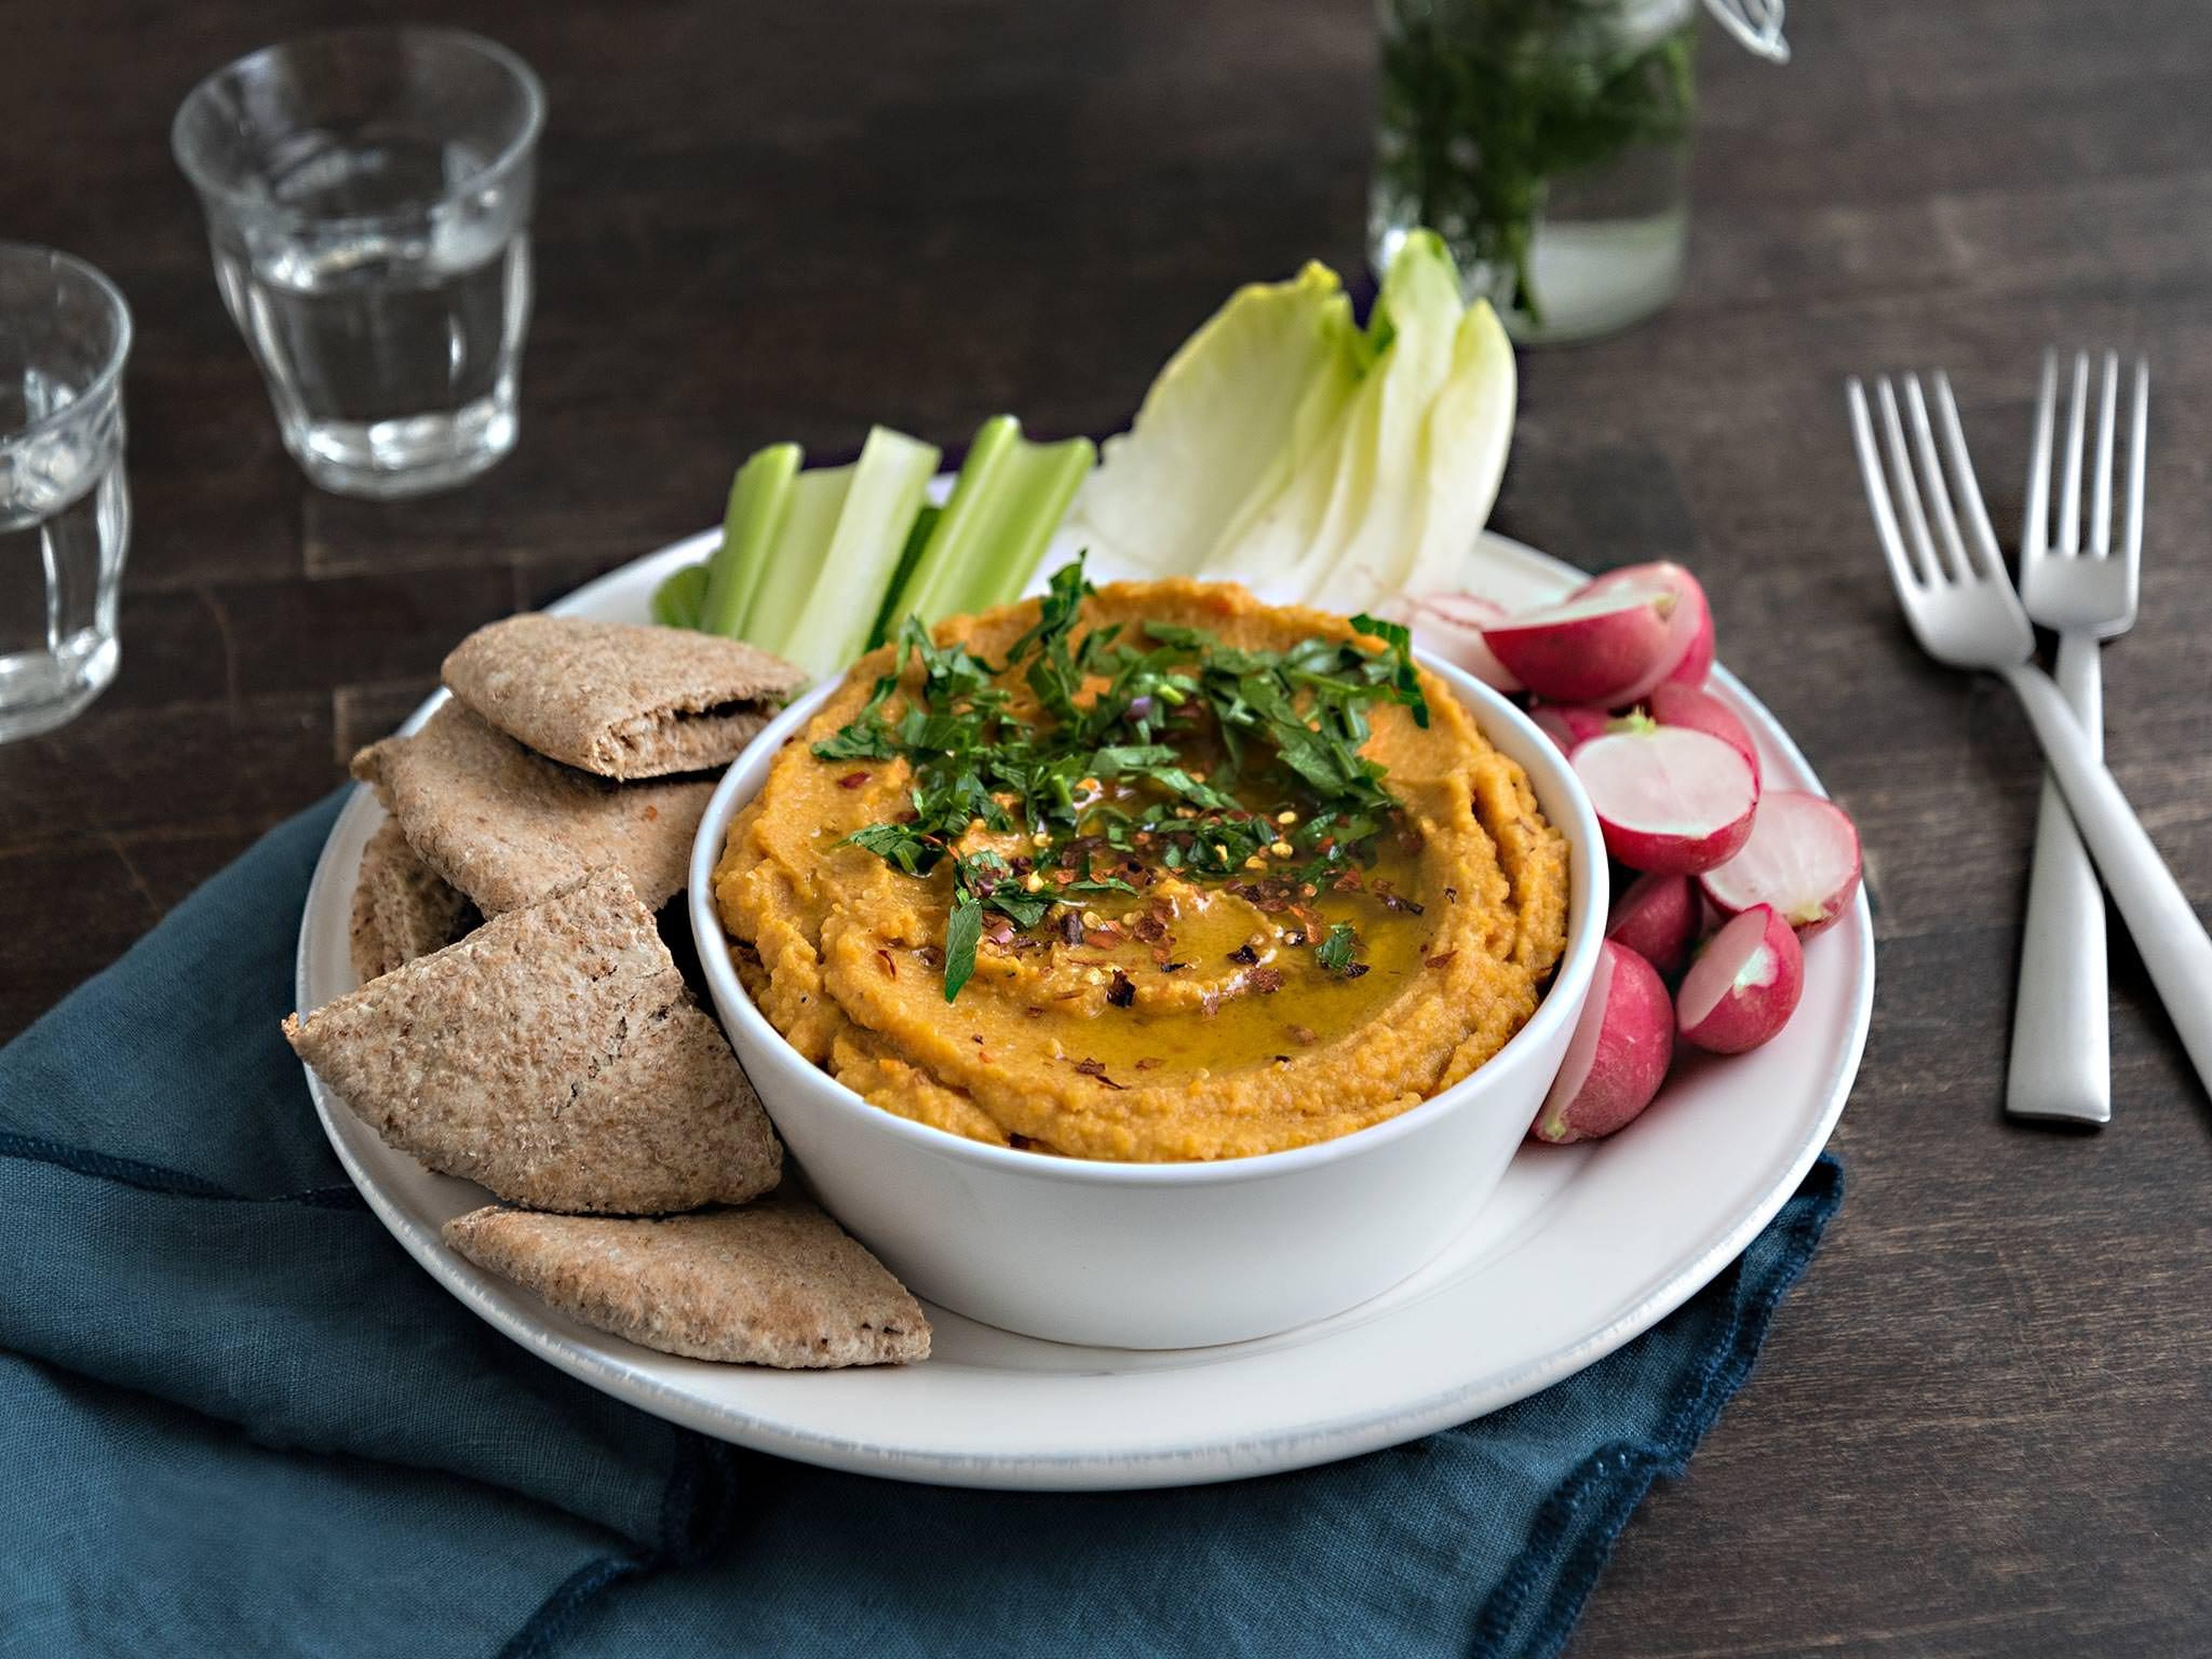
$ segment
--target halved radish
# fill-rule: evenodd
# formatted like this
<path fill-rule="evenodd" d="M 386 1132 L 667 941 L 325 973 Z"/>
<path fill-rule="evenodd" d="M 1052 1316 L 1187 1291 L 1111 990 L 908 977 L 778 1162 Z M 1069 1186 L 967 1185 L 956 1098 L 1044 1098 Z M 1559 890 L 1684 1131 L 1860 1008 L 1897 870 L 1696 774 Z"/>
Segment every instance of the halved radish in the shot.
<path fill-rule="evenodd" d="M 1652 688 L 1643 702 L 1651 719 L 1661 726 L 1683 727 L 1706 732 L 1735 747 L 1757 771 L 1759 764 L 1755 747 L 1746 727 L 1731 709 L 1705 690 L 1671 679 Z"/>
<path fill-rule="evenodd" d="M 1553 701 L 1616 705 L 1626 701 L 1628 689 L 1655 684 L 1677 658 L 1669 656 L 1671 618 L 1678 609 L 1676 587 L 1656 580 L 1644 583 L 1620 582 L 1595 593 L 1584 591 L 1558 605 L 1518 613 L 1484 630 L 1485 638 L 1502 664 L 1535 695 Z"/>
<path fill-rule="evenodd" d="M 1710 605 L 1701 585 L 1688 569 L 1669 561 L 1623 566 L 1594 579 L 1573 597 L 1579 599 L 1622 589 L 1646 591 L 1656 585 L 1673 592 L 1677 602 L 1670 613 L 1668 643 L 1648 675 L 1629 684 L 1610 700 L 1616 707 L 1640 701 L 1656 685 L 1670 681 L 1700 685 L 1708 676 L 1714 659 L 1715 635 Z"/>
<path fill-rule="evenodd" d="M 1564 753 L 1571 756 L 1579 744 L 1606 732 L 1613 716 L 1605 708 L 1579 704 L 1537 703 L 1529 709 L 1532 720 Z"/>
<path fill-rule="evenodd" d="M 1622 863 L 1638 871 L 1689 875 L 1711 869 L 1735 854 L 1750 834 L 1759 793 L 1758 775 L 1735 747 L 1709 733 L 1684 727 L 1639 725 L 1588 740 L 1575 749 L 1570 762 L 1591 799 L 1609 853 Z"/>
<path fill-rule="evenodd" d="M 1832 924 L 1849 905 L 1861 882 L 1862 860 L 1859 836 L 1847 815 L 1830 800 L 1802 792 L 1777 790 L 1761 798 L 1749 838 L 1735 855 L 1701 877 L 1705 894 L 1723 915 L 1733 915 L 1759 904 L 1773 906 L 1803 939 L 1809 939 Z"/>
<path fill-rule="evenodd" d="M 1604 945 L 1579 1020 L 1557 1078 L 1530 1131 L 1532 1137 L 1556 1144 L 1596 1138 L 1613 1133 L 1638 1115 L 1653 1099 L 1663 1081 L 1674 1049 L 1674 1012 L 1664 986 L 1650 965 L 1633 951 L 1608 940 Z"/>
<path fill-rule="evenodd" d="M 1678 1032 L 1683 1040 L 1713 1053 L 1738 1054 L 1761 1045 L 1783 1030 L 1798 1003 L 1802 988 L 1802 948 L 1789 924 L 1772 907 L 1762 904 L 1747 908 L 1724 925 L 1692 963 L 1678 992 L 1675 1005 Z"/>
<path fill-rule="evenodd" d="M 1514 693 L 1524 689 L 1521 682 L 1501 663 L 1485 639 L 1484 629 L 1506 623 L 1509 614 L 1503 605 L 1470 594 L 1443 593 L 1395 600 L 1390 609 L 1411 629 L 1416 643 L 1501 692 Z"/>
<path fill-rule="evenodd" d="M 1672 978 L 1687 963 L 1702 917 L 1702 900 L 1696 881 L 1686 875 L 1649 873 L 1639 876 L 1611 907 L 1607 938 L 1638 954 L 1664 977 Z"/>

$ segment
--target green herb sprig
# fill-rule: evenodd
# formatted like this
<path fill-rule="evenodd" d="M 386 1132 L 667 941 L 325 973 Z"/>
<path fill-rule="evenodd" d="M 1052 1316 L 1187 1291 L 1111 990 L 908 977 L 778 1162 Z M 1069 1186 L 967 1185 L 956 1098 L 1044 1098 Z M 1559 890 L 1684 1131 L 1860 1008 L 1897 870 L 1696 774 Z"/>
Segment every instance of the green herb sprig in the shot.
<path fill-rule="evenodd" d="M 1424 727 L 1430 718 L 1405 628 L 1362 615 L 1352 624 L 1379 645 L 1314 638 L 1279 652 L 1234 650 L 1201 629 L 1147 622 L 1133 639 L 1117 623 L 1076 633 L 1082 602 L 1095 592 L 1079 561 L 1054 574 L 1037 619 L 996 667 L 957 643 L 940 645 L 912 617 L 902 628 L 894 671 L 878 678 L 861 711 L 811 751 L 823 762 L 905 759 L 911 768 L 910 810 L 848 838 L 907 875 L 926 878 L 949 860 L 953 896 L 944 945 L 943 990 L 949 1003 L 969 981 L 990 918 L 1026 933 L 1067 900 L 1138 890 L 1125 875 L 1154 866 L 1215 884 L 1240 878 L 1261 860 L 1270 880 L 1314 891 L 1372 859 L 1374 842 L 1399 810 L 1381 765 L 1362 755 L 1375 706 L 1397 703 Z M 1000 837 L 1019 833 L 1031 849 L 1012 860 L 996 848 L 955 849 L 975 824 Z M 1000 677 L 1018 673 L 1038 703 L 1039 720 L 1020 719 Z M 1200 778 L 1182 759 L 1194 740 L 1218 747 L 1221 760 Z M 1339 923 L 1326 947 L 1349 963 L 1351 928 Z"/>

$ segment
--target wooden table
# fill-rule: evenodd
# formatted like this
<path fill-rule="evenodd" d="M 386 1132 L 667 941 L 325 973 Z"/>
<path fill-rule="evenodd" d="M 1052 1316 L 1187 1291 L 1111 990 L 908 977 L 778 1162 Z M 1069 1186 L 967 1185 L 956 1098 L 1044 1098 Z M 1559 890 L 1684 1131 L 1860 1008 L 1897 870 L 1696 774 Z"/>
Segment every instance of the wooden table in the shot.
<path fill-rule="evenodd" d="M 2114 961 L 2115 1124 L 2098 1136 L 2017 1129 L 1998 1109 L 2039 768 L 2008 695 L 1930 667 L 1909 645 L 1884 586 L 1845 440 L 1840 380 L 1850 370 L 1941 362 L 1958 382 L 2000 525 L 2016 523 L 2035 359 L 2046 341 L 2145 349 L 2155 368 L 2143 627 L 2110 657 L 2112 761 L 2188 888 L 2212 893 L 2212 593 L 2198 533 L 2212 497 L 2212 11 L 2197 0 L 1856 0 L 1801 9 L 1790 68 L 1765 68 L 1711 39 L 1690 285 L 1666 317 L 1610 343 L 1530 355 L 1499 527 L 1586 566 L 1673 555 L 1705 575 L 1727 659 L 1775 708 L 1866 830 L 1882 982 L 1865 1067 L 1838 1137 L 1851 1197 L 1759 1369 L 1683 1481 L 1659 1488 L 1633 1523 L 1573 1645 L 1575 1656 L 2166 1654 L 2212 1651 L 2212 1166 L 2204 1098 L 2125 946 Z M 268 827 L 338 783 L 348 756 L 429 690 L 441 655 L 466 629 L 714 520 L 733 460 L 771 438 L 849 451 L 872 419 L 951 444 L 1003 408 L 1047 434 L 1113 430 L 1170 349 L 1236 284 L 1318 256 L 1348 271 L 1360 264 L 1374 45 L 1359 0 L 918 7 L 468 3 L 451 13 L 520 50 L 550 88 L 520 449 L 501 469 L 453 496 L 381 507 L 314 493 L 292 465 L 211 282 L 193 200 L 167 154 L 167 120 L 195 77 L 242 50 L 359 7 L 76 3 L 12 8 L 0 86 L 0 226 L 91 258 L 125 289 L 140 330 L 127 386 L 136 509 L 118 682 L 73 726 L 0 750 L 0 1036 L 21 1028 Z"/>

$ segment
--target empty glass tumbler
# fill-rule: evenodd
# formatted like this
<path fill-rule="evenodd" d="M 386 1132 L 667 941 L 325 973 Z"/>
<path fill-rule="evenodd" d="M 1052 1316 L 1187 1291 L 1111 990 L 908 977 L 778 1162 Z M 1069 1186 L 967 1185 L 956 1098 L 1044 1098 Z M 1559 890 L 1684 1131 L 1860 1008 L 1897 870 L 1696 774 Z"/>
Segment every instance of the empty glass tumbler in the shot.
<path fill-rule="evenodd" d="M 129 537 L 130 507 L 124 468 L 123 372 L 131 342 L 132 320 L 121 295 L 100 272 L 67 254 L 22 244 L 0 242 L 0 741 L 50 730 L 76 715 L 109 684 L 118 669 L 117 592 Z"/>
<path fill-rule="evenodd" d="M 456 30 L 364 27 L 319 33 L 254 52 L 210 76 L 187 97 L 173 125 L 173 153 L 203 200 L 220 291 L 264 375 L 286 446 L 317 485 L 343 494 L 385 499 L 449 488 L 478 474 L 510 452 L 517 438 L 518 370 L 532 296 L 528 229 L 544 94 L 531 70 L 505 47 Z"/>

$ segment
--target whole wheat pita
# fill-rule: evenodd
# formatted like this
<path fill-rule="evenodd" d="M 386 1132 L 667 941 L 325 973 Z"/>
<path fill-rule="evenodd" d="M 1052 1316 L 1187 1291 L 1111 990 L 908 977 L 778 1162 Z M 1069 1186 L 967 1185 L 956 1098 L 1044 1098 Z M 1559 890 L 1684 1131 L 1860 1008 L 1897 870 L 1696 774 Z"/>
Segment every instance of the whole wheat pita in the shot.
<path fill-rule="evenodd" d="M 880 1262 L 813 1204 L 794 1194 L 781 1194 L 741 1209 L 715 1209 L 657 1220 L 549 1215 L 493 1206 L 454 1218 L 443 1230 L 447 1243 L 472 1261 L 517 1282 L 581 1322 L 662 1352 L 718 1361 L 804 1369 L 909 1362 L 927 1358 L 932 1333 L 919 1304 Z"/>
<path fill-rule="evenodd" d="M 645 904 L 655 908 L 684 885 L 693 836 L 714 785 L 707 781 L 615 784 L 544 759 L 450 699 L 437 708 L 417 733 L 381 739 L 355 756 L 353 774 L 372 786 L 422 860 L 490 916 L 528 904 L 581 880 L 589 869 L 608 866 L 623 869 Z"/>
<path fill-rule="evenodd" d="M 353 898 L 349 943 L 357 981 L 363 983 L 459 939 L 483 920 L 474 903 L 425 864 L 406 841 L 396 819 L 387 817 L 372 836 L 363 850 Z"/>
<path fill-rule="evenodd" d="M 526 612 L 478 629 L 449 654 L 441 671 L 448 690 L 486 721 L 544 756 L 611 779 L 635 779 L 726 767 L 805 678 L 801 670 L 753 646 L 687 629 L 629 625 Z"/>
<path fill-rule="evenodd" d="M 649 1215 L 749 1199 L 773 1187 L 781 1175 L 781 1150 L 758 1100 L 716 1023 L 693 1001 L 648 912 L 621 872 L 608 871 L 537 904 L 494 918 L 459 943 L 406 964 L 309 1014 L 284 1021 L 291 1045 L 344 1102 L 387 1141 L 435 1170 L 477 1181 L 505 1200 L 556 1211 Z"/>

